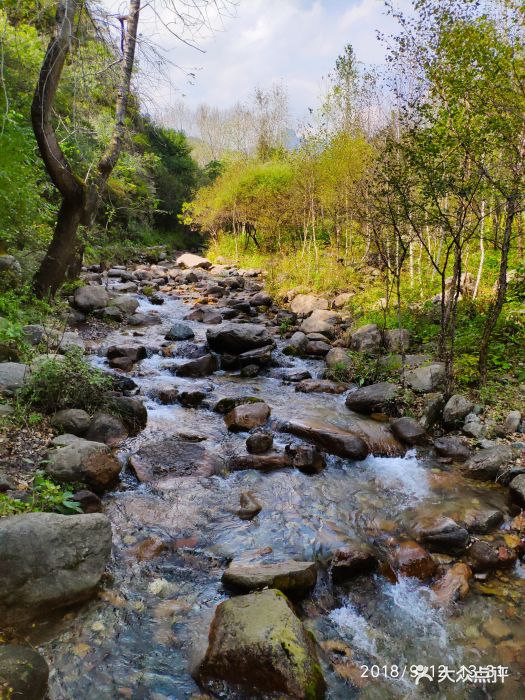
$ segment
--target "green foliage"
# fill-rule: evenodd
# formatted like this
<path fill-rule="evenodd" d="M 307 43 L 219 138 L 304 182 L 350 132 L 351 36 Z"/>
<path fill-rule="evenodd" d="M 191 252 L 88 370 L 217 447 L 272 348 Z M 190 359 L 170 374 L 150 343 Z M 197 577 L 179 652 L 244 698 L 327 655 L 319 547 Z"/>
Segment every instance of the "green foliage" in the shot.
<path fill-rule="evenodd" d="M 74 514 L 83 512 L 79 503 L 74 500 L 72 491 L 65 489 L 46 476 L 43 471 L 37 471 L 30 488 L 22 497 L 13 498 L 5 494 L 0 494 L 0 517 L 29 512 L 51 512 L 63 514 Z"/>
<path fill-rule="evenodd" d="M 72 348 L 63 356 L 57 356 L 46 360 L 36 369 L 32 372 L 28 380 L 17 396 L 25 406 L 36 408 L 47 414 L 68 408 L 77 408 L 92 412 L 103 405 L 106 400 L 107 391 L 111 388 L 111 378 L 91 366 L 84 358 L 81 350 L 77 348 Z"/>

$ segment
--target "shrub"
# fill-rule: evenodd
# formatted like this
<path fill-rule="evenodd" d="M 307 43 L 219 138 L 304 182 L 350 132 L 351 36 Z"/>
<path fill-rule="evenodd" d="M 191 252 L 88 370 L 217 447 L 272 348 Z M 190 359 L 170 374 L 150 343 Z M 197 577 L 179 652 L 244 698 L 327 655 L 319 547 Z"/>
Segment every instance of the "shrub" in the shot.
<path fill-rule="evenodd" d="M 36 471 L 31 489 L 21 498 L 12 498 L 5 494 L 0 494 L 0 517 L 28 512 L 53 512 L 65 514 L 83 513 L 82 509 L 79 503 L 73 499 L 73 493 L 47 478 L 42 471 Z"/>
<path fill-rule="evenodd" d="M 106 399 L 106 392 L 111 389 L 111 378 L 90 365 L 84 358 L 82 352 L 79 348 L 72 348 L 63 356 L 57 356 L 44 361 L 36 370 L 32 372 L 28 381 L 19 393 L 18 398 L 27 406 L 36 408 L 45 413 L 52 413 L 62 409 L 71 408 L 77 408 L 92 412 L 102 406 Z"/>

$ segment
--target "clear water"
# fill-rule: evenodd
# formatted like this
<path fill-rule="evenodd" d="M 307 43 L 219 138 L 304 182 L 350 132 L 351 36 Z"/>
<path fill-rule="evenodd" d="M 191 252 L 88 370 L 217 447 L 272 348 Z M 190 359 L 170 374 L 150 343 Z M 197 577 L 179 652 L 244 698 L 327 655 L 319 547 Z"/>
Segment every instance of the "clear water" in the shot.
<path fill-rule="evenodd" d="M 206 644 L 208 625 L 216 605 L 226 597 L 219 580 L 229 559 L 276 561 L 287 558 L 327 560 L 333 550 L 362 538 L 364 533 L 402 533 L 417 515 L 446 514 L 456 517 L 472 506 L 494 506 L 506 510 L 505 489 L 470 482 L 432 461 L 428 455 L 411 451 L 403 457 L 369 457 L 360 464 L 330 456 L 326 470 L 312 478 L 292 469 L 267 474 L 245 471 L 206 478 L 170 476 L 153 485 L 140 485 L 127 473 L 119 490 L 105 496 L 105 508 L 114 525 L 114 554 L 111 569 L 98 599 L 37 625 L 27 634 L 34 643 L 41 644 L 52 668 L 50 700 L 106 700 L 121 698 L 161 700 L 187 698 L 199 692 L 189 673 Z M 417 580 L 401 578 L 395 585 L 379 574 L 360 577 L 336 589 L 323 574 L 313 595 L 299 606 L 298 612 L 321 642 L 346 644 L 353 652 L 353 663 L 382 666 L 504 663 L 512 668 L 513 679 L 493 693 L 496 698 L 519 697 L 524 666 L 525 629 L 521 622 L 524 587 L 523 569 L 493 577 L 481 590 L 476 582 L 468 599 L 451 612 L 438 609 L 431 590 Z M 206 408 L 193 409 L 158 404 L 153 397 L 160 386 L 200 385 L 208 392 L 207 406 L 223 396 L 257 395 L 269 402 L 275 422 L 293 418 L 322 420 L 342 427 L 368 423 L 346 410 L 343 397 L 324 394 L 302 394 L 278 379 L 263 377 L 248 380 L 220 373 L 202 380 L 180 380 L 169 371 L 181 358 L 165 358 L 157 353 L 170 322 L 182 318 L 189 309 L 184 300 L 169 298 L 161 308 L 141 299 L 141 311 L 158 310 L 163 326 L 110 333 L 102 345 L 132 340 L 145 344 L 153 352 L 131 375 L 140 386 L 149 411 L 148 429 L 122 446 L 122 460 L 146 443 L 180 433 L 205 436 L 207 448 L 225 459 L 243 450 L 245 437 L 226 432 L 223 417 Z M 415 683 L 413 679 L 365 679 L 359 688 L 346 682 L 327 656 L 323 659 L 330 698 L 477 698 L 462 684 Z M 241 491 L 252 490 L 264 507 L 255 521 L 241 521 L 235 514 Z M 513 634 L 510 639 L 495 641 L 488 637 L 482 626 L 493 617 L 503 618 Z M 149 560 L 140 560 L 135 549 L 147 540 L 163 541 L 165 551 Z M 318 375 L 323 367 L 320 362 L 285 358 L 290 365 Z M 193 322 L 197 343 L 204 340 L 206 327 Z M 295 439 L 277 432 L 275 445 L 282 447 Z M 93 356 L 94 365 L 105 366 L 103 356 Z"/>

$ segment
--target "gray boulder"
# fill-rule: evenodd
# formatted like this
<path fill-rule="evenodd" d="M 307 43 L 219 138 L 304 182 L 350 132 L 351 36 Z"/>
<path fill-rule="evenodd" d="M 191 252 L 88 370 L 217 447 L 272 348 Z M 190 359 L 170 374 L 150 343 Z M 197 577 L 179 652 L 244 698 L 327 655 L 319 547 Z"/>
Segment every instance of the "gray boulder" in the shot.
<path fill-rule="evenodd" d="M 123 294 L 124 295 L 119 295 L 110 301 L 110 307 L 114 307 L 120 311 L 125 315 L 131 315 L 135 313 L 139 306 L 139 303 L 137 299 L 131 295 Z"/>
<path fill-rule="evenodd" d="M 77 348 L 83 351 L 85 350 L 85 344 L 83 340 L 79 334 L 74 331 L 66 331 L 59 337 L 58 352 L 64 354 L 69 350 L 73 348 Z"/>
<path fill-rule="evenodd" d="M 6 644 L 1 644 L 0 649 L 0 698 L 27 700 L 44 700 L 47 694 L 49 671 L 48 665 L 43 657 L 29 646 Z"/>
<path fill-rule="evenodd" d="M 188 340 L 194 338 L 194 332 L 190 326 L 181 322 L 174 322 L 165 336 L 165 340 L 175 341 Z"/>
<path fill-rule="evenodd" d="M 443 421 L 446 426 L 453 427 L 458 425 L 463 422 L 463 420 L 472 410 L 474 406 L 473 402 L 461 395 L 457 394 L 450 397 L 450 398 L 445 405 L 443 412 Z"/>
<path fill-rule="evenodd" d="M 226 323 L 217 328 L 208 329 L 206 335 L 209 347 L 214 351 L 220 353 L 227 353 L 233 355 L 239 355 L 245 352 L 266 346 L 271 345 L 273 341 L 265 326 L 254 324 L 242 324 Z"/>
<path fill-rule="evenodd" d="M 482 480 L 494 480 L 498 475 L 501 469 L 511 462 L 514 458 L 514 453 L 511 447 L 507 445 L 496 445 L 496 446 L 480 450 L 472 455 L 464 464 L 464 471 L 466 475 L 472 478 Z"/>
<path fill-rule="evenodd" d="M 295 614 L 285 595 L 274 588 L 233 598 L 222 602 L 216 609 L 209 633 L 207 652 L 195 674 L 199 684 L 215 692 L 218 688 L 222 695 L 229 696 L 233 690 L 241 691 L 243 697 L 284 697 L 308 700 L 315 700 L 324 697 L 325 685 L 313 640 Z"/>
<path fill-rule="evenodd" d="M 76 437 L 66 445 L 52 450 L 48 453 L 45 471 L 53 478 L 60 482 L 67 483 L 73 483 L 78 482 L 84 484 L 98 493 L 114 486 L 118 481 L 121 468 L 120 463 L 111 453 L 109 447 L 99 442 L 91 441 Z"/>
<path fill-rule="evenodd" d="M 118 445 L 124 441 L 127 437 L 128 433 L 124 424 L 118 417 L 102 412 L 97 412 L 93 417 L 89 425 L 85 438 L 90 441 L 104 443 L 109 446 L 113 446 Z"/>
<path fill-rule="evenodd" d="M 203 356 L 186 362 L 176 367 L 175 372 L 177 376 L 186 377 L 202 377 L 210 375 L 219 369 L 219 364 L 216 356 L 211 354 L 207 354 Z"/>
<path fill-rule="evenodd" d="M 107 517 L 101 514 L 77 515 L 62 515 L 46 513 L 31 513 L 0 519 L 0 616 L 4 624 L 32 618 L 40 613 L 87 599 L 95 592 L 108 562 L 111 550 L 111 524 Z"/>
<path fill-rule="evenodd" d="M 35 324 L 31 324 L 23 327 L 22 330 L 25 342 L 32 346 L 36 346 L 40 344 L 44 339 L 46 335 L 46 331 L 43 325 Z"/>
<path fill-rule="evenodd" d="M 353 363 L 348 353 L 344 348 L 334 347 L 326 354 L 325 360 L 327 367 L 332 370 L 338 368 L 349 370 L 353 369 Z"/>
<path fill-rule="evenodd" d="M 382 382 L 359 388 L 348 395 L 345 402 L 347 407 L 355 412 L 367 415 L 374 413 L 384 413 L 388 415 L 395 415 L 397 409 L 396 402 L 399 392 L 399 386 L 388 382 Z"/>
<path fill-rule="evenodd" d="M 296 356 L 297 355 L 302 355 L 306 352 L 306 348 L 308 343 L 308 339 L 306 334 L 298 331 L 294 333 L 291 337 L 286 343 L 283 348 L 283 353 L 286 355 Z"/>
<path fill-rule="evenodd" d="M 106 289 L 100 285 L 88 285 L 76 289 L 74 295 L 74 306 L 81 311 L 85 313 L 90 313 L 96 309 L 109 306 L 110 296 Z"/>
<path fill-rule="evenodd" d="M 389 352 L 396 353 L 407 351 L 410 346 L 410 332 L 406 329 L 390 329 L 384 331 L 384 343 L 386 348 Z"/>
<path fill-rule="evenodd" d="M 333 311 L 317 309 L 312 312 L 302 323 L 300 327 L 300 331 L 306 334 L 315 333 L 319 333 L 332 338 L 334 337 L 334 326 L 342 321 L 340 315 Z"/>
<path fill-rule="evenodd" d="M 522 415 L 520 411 L 514 410 L 507 415 L 503 424 L 503 430 L 505 434 L 511 434 L 517 432 L 521 423 Z"/>
<path fill-rule="evenodd" d="M 13 393 L 22 387 L 28 375 L 29 369 L 28 365 L 14 362 L 2 362 L 0 365 L 0 392 Z"/>
<path fill-rule="evenodd" d="M 427 437 L 424 427 L 416 420 L 410 417 L 402 417 L 395 420 L 391 423 L 391 429 L 394 435 L 403 442 L 409 445 L 421 445 L 427 443 Z"/>
<path fill-rule="evenodd" d="M 470 456 L 470 448 L 460 438 L 453 436 L 437 438 L 435 438 L 434 445 L 436 451 L 439 456 L 451 459 L 456 462 L 465 462 Z"/>
<path fill-rule="evenodd" d="M 382 341 L 381 333 L 376 324 L 367 324 L 354 331 L 350 338 L 350 349 L 360 352 L 365 352 L 371 354 L 375 354 L 379 353 L 381 347 Z"/>
<path fill-rule="evenodd" d="M 144 430 L 147 424 L 148 416 L 147 410 L 144 404 L 140 399 L 135 397 L 120 396 L 112 399 L 110 406 L 112 412 L 118 415 L 125 425 L 130 435 L 137 435 L 140 431 Z"/>
<path fill-rule="evenodd" d="M 66 409 L 56 412 L 50 421 L 52 426 L 61 432 L 77 436 L 85 434 L 89 427 L 91 419 L 88 413 L 81 409 Z"/>
<path fill-rule="evenodd" d="M 525 504 L 525 474 L 519 474 L 510 482 L 509 487 L 513 496 L 519 501 L 522 505 Z"/>
<path fill-rule="evenodd" d="M 410 388 L 417 392 L 424 393 L 435 392 L 439 390 L 443 387 L 445 380 L 445 367 L 443 363 L 434 363 L 429 365 L 424 366 L 413 369 L 406 372 L 405 377 L 406 382 Z"/>
<path fill-rule="evenodd" d="M 176 259 L 176 265 L 188 269 L 200 268 L 205 269 L 212 267 L 211 261 L 206 258 L 194 254 L 188 253 L 184 253 Z"/>
<path fill-rule="evenodd" d="M 291 311 L 297 314 L 305 316 L 318 309 L 327 310 L 329 305 L 327 300 L 312 294 L 298 294 L 293 299 L 290 305 Z"/>

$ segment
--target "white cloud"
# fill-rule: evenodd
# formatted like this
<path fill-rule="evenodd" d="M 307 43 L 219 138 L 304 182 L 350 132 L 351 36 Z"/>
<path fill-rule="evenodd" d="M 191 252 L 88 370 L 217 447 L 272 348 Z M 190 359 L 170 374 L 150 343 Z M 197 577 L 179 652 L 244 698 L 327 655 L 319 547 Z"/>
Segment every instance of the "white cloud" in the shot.
<path fill-rule="evenodd" d="M 222 29 L 216 16 L 213 21 L 217 30 L 203 34 L 198 43 L 206 52 L 202 54 L 178 41 L 156 20 L 147 7 L 141 19 L 141 31 L 163 47 L 169 60 L 188 71 L 197 73 L 192 85 L 184 73 L 173 66 L 168 69 L 170 83 L 157 83 L 148 98 L 158 106 L 167 106 L 171 100 L 183 97 L 191 108 L 205 102 L 222 108 L 249 99 L 255 86 L 267 87 L 275 82 L 280 82 L 289 90 L 291 114 L 300 119 L 318 99 L 322 79 L 331 69 L 346 43 L 352 44 L 359 59 L 365 63 L 380 64 L 384 57 L 384 49 L 376 37 L 376 31 L 390 32 L 393 27 L 392 20 L 385 16 L 383 0 L 240 0 L 234 17 L 224 19 Z M 121 5 L 121 0 L 102 0 L 106 6 L 113 8 Z M 159 12 L 164 20 L 170 16 L 165 4 Z M 158 7 L 164 0 L 157 0 Z"/>

